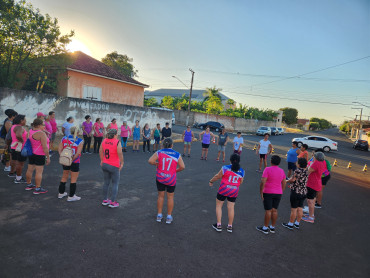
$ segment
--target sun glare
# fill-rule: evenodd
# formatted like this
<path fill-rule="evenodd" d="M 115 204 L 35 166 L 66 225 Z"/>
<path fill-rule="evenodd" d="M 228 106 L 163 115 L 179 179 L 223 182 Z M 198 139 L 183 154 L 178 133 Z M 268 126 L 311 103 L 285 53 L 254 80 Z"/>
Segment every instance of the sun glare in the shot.
<path fill-rule="evenodd" d="M 70 52 L 81 51 L 88 55 L 91 55 L 91 51 L 90 50 L 85 44 L 78 40 L 74 39 L 68 44 L 67 48 Z"/>

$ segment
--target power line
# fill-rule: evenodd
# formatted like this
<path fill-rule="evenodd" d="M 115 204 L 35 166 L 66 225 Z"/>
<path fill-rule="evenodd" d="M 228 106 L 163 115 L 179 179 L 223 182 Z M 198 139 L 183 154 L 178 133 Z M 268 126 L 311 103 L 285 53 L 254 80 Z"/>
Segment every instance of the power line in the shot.
<path fill-rule="evenodd" d="M 286 80 L 296 78 L 298 78 L 302 76 L 311 74 L 327 70 L 333 68 L 345 65 L 351 63 L 366 59 L 370 58 L 370 55 L 354 60 L 353 60 L 339 64 L 332 66 L 331 66 L 324 68 L 309 72 L 293 76 L 280 79 L 271 81 L 269 82 L 261 83 L 253 85 L 251 86 L 258 86 L 262 85 L 269 84 Z"/>

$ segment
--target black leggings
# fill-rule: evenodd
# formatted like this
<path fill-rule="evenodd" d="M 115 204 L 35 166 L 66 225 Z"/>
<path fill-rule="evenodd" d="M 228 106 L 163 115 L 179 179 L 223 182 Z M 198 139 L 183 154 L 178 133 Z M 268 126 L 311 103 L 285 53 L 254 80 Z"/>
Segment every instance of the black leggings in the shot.
<path fill-rule="evenodd" d="M 147 150 L 150 151 L 150 140 L 143 140 L 143 151 L 145 151 L 145 145 L 147 145 Z"/>
<path fill-rule="evenodd" d="M 98 154 L 100 147 L 100 146 L 102 142 L 103 137 L 98 137 L 94 136 L 94 152 L 97 152 Z"/>
<path fill-rule="evenodd" d="M 84 154 L 85 150 L 85 149 L 87 145 L 87 152 L 90 152 L 91 139 L 91 135 L 89 138 L 87 135 L 83 135 L 84 141 L 82 153 L 83 152 Z"/>

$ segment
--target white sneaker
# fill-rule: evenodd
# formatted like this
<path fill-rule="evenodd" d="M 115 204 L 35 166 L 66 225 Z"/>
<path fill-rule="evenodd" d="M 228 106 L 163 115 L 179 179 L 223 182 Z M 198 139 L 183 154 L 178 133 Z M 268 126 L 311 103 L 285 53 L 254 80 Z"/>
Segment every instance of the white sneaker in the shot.
<path fill-rule="evenodd" d="M 308 206 L 305 206 L 303 209 L 303 213 L 309 213 L 309 209 Z"/>
<path fill-rule="evenodd" d="M 68 195 L 67 201 L 71 202 L 72 201 L 78 201 L 82 198 L 80 197 L 79 197 L 76 195 L 72 196 L 74 197 L 69 197 Z"/>
<path fill-rule="evenodd" d="M 61 199 L 64 197 L 68 195 L 68 194 L 69 193 L 65 192 L 61 194 L 59 192 L 58 194 L 58 198 Z"/>
<path fill-rule="evenodd" d="M 11 170 L 11 166 L 7 166 L 9 167 L 5 167 L 4 170 L 6 172 L 10 172 Z"/>

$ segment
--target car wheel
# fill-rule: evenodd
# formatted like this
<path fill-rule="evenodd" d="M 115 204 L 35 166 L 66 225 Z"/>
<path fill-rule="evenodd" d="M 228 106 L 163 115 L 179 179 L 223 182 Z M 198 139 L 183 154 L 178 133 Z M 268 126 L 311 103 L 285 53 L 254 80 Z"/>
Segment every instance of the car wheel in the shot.
<path fill-rule="evenodd" d="M 302 144 L 301 142 L 298 142 L 297 145 L 299 148 L 303 145 Z"/>
<path fill-rule="evenodd" d="M 330 147 L 326 146 L 323 148 L 324 153 L 325 152 L 329 152 L 331 150 Z"/>
<path fill-rule="evenodd" d="M 220 130 L 217 128 L 214 130 L 217 132 Z"/>

